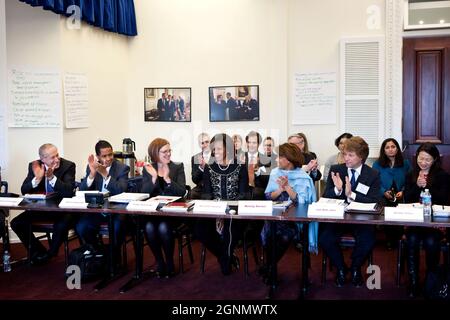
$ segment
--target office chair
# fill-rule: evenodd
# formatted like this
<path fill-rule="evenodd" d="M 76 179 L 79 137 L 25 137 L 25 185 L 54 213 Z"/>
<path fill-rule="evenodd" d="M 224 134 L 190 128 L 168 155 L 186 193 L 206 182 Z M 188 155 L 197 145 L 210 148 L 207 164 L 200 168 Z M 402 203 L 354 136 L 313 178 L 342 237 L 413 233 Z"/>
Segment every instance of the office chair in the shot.
<path fill-rule="evenodd" d="M 339 241 L 339 244 L 341 248 L 354 248 L 356 244 L 356 239 L 352 236 L 346 235 L 342 235 Z M 328 258 L 325 253 L 326 252 L 323 252 L 322 259 L 322 265 L 321 284 L 325 286 L 326 278 L 327 262 Z M 373 253 L 372 250 L 369 254 L 368 259 L 368 264 L 369 266 L 373 264 Z M 329 269 L 332 270 L 332 266 L 330 262 L 330 264 Z"/>

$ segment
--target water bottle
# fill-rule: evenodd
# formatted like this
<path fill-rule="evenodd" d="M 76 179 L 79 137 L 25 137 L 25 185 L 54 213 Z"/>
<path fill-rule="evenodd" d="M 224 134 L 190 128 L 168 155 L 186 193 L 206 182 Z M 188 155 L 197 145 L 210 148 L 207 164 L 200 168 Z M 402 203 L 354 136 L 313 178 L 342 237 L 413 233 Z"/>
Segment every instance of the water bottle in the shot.
<path fill-rule="evenodd" d="M 3 260 L 3 266 L 4 272 L 11 272 L 11 266 L 10 259 L 10 255 L 8 250 L 6 250 L 4 251 Z"/>
<path fill-rule="evenodd" d="M 431 194 L 429 191 L 429 189 L 425 189 L 421 194 L 423 208 L 423 212 L 424 216 L 430 216 L 432 212 L 432 199 Z"/>

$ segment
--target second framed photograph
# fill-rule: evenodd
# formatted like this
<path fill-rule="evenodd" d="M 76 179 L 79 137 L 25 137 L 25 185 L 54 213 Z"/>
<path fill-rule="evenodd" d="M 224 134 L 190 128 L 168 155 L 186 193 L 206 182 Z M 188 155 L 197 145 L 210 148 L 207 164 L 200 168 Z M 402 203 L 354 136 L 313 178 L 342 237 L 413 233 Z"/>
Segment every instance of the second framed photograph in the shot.
<path fill-rule="evenodd" d="M 191 122 L 191 88 L 144 88 L 144 121 L 158 121 L 181 122 Z"/>
<path fill-rule="evenodd" d="M 243 86 L 223 86 L 209 87 L 209 103 L 210 121 L 212 122 L 229 121 L 260 121 L 259 100 L 259 85 L 245 85 Z"/>

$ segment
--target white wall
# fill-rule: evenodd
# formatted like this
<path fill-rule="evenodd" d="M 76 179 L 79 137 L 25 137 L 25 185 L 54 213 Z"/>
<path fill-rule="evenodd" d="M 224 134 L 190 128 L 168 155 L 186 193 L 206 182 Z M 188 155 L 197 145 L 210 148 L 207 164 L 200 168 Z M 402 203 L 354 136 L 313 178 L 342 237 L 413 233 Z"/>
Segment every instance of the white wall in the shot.
<path fill-rule="evenodd" d="M 341 108 L 339 98 L 339 42 L 342 37 L 363 37 L 379 35 L 384 35 L 385 17 L 385 0 L 322 0 L 318 1 L 300 0 L 289 0 L 288 51 L 289 55 L 287 76 L 289 91 L 289 119 L 292 118 L 293 75 L 297 72 L 328 71 L 336 71 L 338 80 L 337 117 L 335 125 L 292 125 L 292 121 L 288 121 L 289 133 L 302 132 L 306 134 L 310 148 L 317 154 L 319 161 L 323 164 L 330 155 L 337 152 L 333 140 L 342 133 L 340 121 L 340 114 Z M 379 6 L 381 15 L 380 30 L 370 30 L 367 26 L 367 20 L 369 16 L 366 11 L 370 5 Z"/>
<path fill-rule="evenodd" d="M 287 58 L 287 2 L 283 0 L 199 0 L 193 1 L 175 0 L 151 1 L 135 1 L 139 36 L 133 39 L 130 46 L 129 103 L 129 116 L 130 136 L 136 141 L 138 157 L 143 158 L 150 141 L 156 137 L 164 137 L 171 141 L 174 161 L 184 161 L 188 180 L 190 181 L 190 158 L 198 149 L 196 136 L 203 131 L 214 133 L 224 131 L 228 133 L 239 133 L 244 136 L 253 128 L 265 134 L 273 135 L 277 141 L 286 136 L 287 100 L 286 74 Z M 246 84 L 259 85 L 260 93 L 260 122 L 209 122 L 208 86 L 225 85 L 243 85 Z M 143 103 L 144 87 L 192 87 L 192 123 L 143 122 Z"/>

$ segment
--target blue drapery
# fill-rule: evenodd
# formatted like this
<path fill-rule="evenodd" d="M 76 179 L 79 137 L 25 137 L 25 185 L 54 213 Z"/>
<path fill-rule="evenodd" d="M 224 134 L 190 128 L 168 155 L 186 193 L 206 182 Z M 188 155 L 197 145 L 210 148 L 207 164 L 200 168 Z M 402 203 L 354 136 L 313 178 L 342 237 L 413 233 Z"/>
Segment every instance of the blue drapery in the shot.
<path fill-rule="evenodd" d="M 72 14 L 72 12 L 67 12 L 67 8 L 72 5 L 80 7 L 82 20 L 88 23 L 106 30 L 129 36 L 136 36 L 137 34 L 136 20 L 134 4 L 134 0 L 18 0 L 33 6 L 41 6 L 46 10 L 50 10 L 58 14 L 66 15 L 67 16 Z"/>

